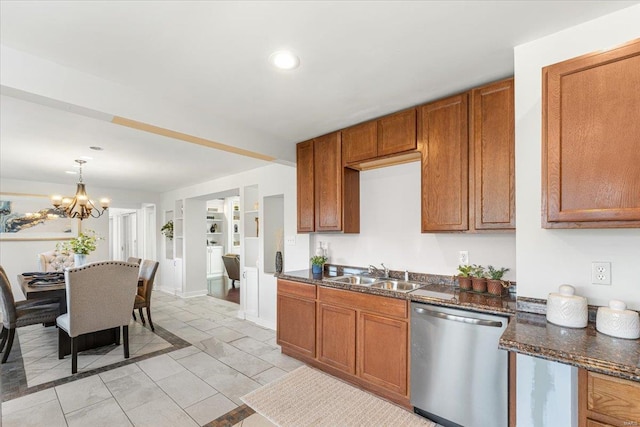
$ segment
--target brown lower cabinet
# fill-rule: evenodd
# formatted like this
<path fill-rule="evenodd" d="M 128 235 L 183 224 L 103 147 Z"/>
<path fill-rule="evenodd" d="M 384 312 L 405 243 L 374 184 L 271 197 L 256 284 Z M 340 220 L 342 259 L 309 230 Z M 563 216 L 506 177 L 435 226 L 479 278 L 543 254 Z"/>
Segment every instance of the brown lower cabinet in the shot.
<path fill-rule="evenodd" d="M 287 280 L 278 279 L 277 341 L 282 348 L 282 352 L 399 404 L 409 408 L 409 342 L 408 301 L 400 299 L 311 285 Z M 310 342 L 311 335 L 315 335 L 315 347 Z M 315 310 L 313 318 L 311 314 L 312 303 Z"/>
<path fill-rule="evenodd" d="M 591 372 L 580 368 L 579 373 L 578 393 L 579 421 L 579 427 L 593 427 L 612 426 L 616 427 L 640 425 L 640 383 Z"/>

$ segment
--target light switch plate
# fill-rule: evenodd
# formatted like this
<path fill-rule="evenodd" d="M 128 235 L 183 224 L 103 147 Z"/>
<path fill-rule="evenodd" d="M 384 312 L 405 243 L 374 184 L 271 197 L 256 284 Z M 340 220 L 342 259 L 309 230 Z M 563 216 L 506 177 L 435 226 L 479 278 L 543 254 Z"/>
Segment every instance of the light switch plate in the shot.
<path fill-rule="evenodd" d="M 288 246 L 295 246 L 296 244 L 296 236 L 294 235 L 289 235 L 291 236 L 286 236 L 285 243 Z"/>

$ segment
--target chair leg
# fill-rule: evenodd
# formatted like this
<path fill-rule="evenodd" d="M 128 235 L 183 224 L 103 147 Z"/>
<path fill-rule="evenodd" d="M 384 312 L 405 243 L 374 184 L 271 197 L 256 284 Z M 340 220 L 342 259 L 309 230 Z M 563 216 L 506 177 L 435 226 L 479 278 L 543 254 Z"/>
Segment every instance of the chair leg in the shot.
<path fill-rule="evenodd" d="M 232 288 L 235 289 L 235 279 L 232 279 Z"/>
<path fill-rule="evenodd" d="M 132 316 L 134 321 L 138 321 L 137 320 L 135 312 L 135 309 L 133 309 L 132 312 Z"/>
<path fill-rule="evenodd" d="M 1 363 L 4 364 L 7 360 L 11 350 L 15 334 L 15 328 L 8 330 L 8 337 L 7 346 Z"/>
<path fill-rule="evenodd" d="M 148 321 L 152 331 L 155 331 L 150 312 L 150 306 L 147 305 L 146 309 Z"/>
<path fill-rule="evenodd" d="M 139 309 L 138 307 L 139 314 L 143 325 L 146 325 L 145 319 L 143 314 L 142 307 L 140 307 Z"/>
<path fill-rule="evenodd" d="M 128 358 L 130 357 L 129 350 L 129 342 L 128 325 L 124 325 L 122 328 L 124 347 L 123 345 L 124 351 L 124 358 Z"/>
<path fill-rule="evenodd" d="M 5 346 L 7 340 L 8 334 L 8 330 L 2 326 L 2 330 L 0 334 L 0 339 L 2 339 L 2 341 L 0 344 L 0 352 L 2 352 Z"/>
<path fill-rule="evenodd" d="M 78 346 L 78 342 L 77 337 L 71 337 L 70 340 L 71 340 L 72 360 L 72 374 L 78 373 L 77 372 L 77 360 Z"/>
<path fill-rule="evenodd" d="M 66 342 L 65 335 L 67 333 L 60 328 L 58 330 L 58 356 L 59 360 L 65 359 L 64 358 L 64 353 L 63 348 Z"/>

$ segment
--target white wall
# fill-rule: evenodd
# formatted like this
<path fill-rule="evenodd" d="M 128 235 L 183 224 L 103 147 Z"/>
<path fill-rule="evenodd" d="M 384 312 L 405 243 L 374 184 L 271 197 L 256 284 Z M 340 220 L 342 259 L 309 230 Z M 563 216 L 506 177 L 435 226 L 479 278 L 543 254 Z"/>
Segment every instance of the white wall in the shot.
<path fill-rule="evenodd" d="M 37 257 L 39 253 L 55 249 L 57 241 L 0 241 L 0 263 L 5 269 L 12 283 L 14 294 L 17 300 L 24 299 L 17 283 L 17 275 L 23 272 L 37 270 L 38 264 Z M 68 185 L 55 184 L 31 181 L 3 179 L 0 183 L 0 193 L 16 193 L 49 195 L 54 194 L 75 194 L 75 183 L 72 182 Z M 131 192 L 115 189 L 109 189 L 93 187 L 91 183 L 87 183 L 87 190 L 90 195 L 111 197 L 113 207 L 129 207 L 140 206 L 142 202 L 157 203 L 158 196 L 154 194 L 141 192 Z M 98 219 L 91 218 L 81 222 L 82 229 L 92 229 L 105 239 L 98 242 L 96 251 L 88 256 L 88 262 L 109 259 L 109 224 L 108 215 L 104 214 Z"/>
<path fill-rule="evenodd" d="M 640 229 L 562 230 L 541 229 L 541 67 L 626 42 L 640 36 L 640 6 L 635 6 L 515 48 L 516 173 L 517 215 L 517 243 L 518 295 L 541 298 L 546 298 L 549 292 L 555 292 L 559 284 L 568 283 L 577 287 L 576 293 L 587 297 L 590 304 L 606 305 L 611 298 L 623 299 L 633 309 L 640 309 L 640 276 L 637 272 L 637 264 L 640 257 Z M 612 286 L 591 285 L 591 261 L 608 261 L 612 263 Z"/>
<path fill-rule="evenodd" d="M 382 261 L 389 269 L 447 275 L 455 275 L 458 264 L 458 251 L 468 250 L 470 263 L 508 267 L 510 271 L 505 275 L 505 279 L 515 279 L 515 232 L 497 232 L 472 234 L 454 233 L 421 233 L 421 174 L 420 161 L 406 164 L 360 172 L 360 218 L 361 226 L 359 234 L 326 233 L 314 235 L 312 244 L 314 249 L 319 241 L 328 244 L 329 261 L 333 263 L 367 267 L 370 263 L 378 266 Z"/>
<path fill-rule="evenodd" d="M 161 203 L 157 211 L 162 212 L 173 209 L 176 199 L 200 198 L 204 196 L 237 188 L 242 189 L 247 186 L 258 184 L 260 204 L 260 217 L 264 218 L 262 198 L 277 195 L 284 195 L 284 235 L 295 237 L 295 245 L 285 245 L 284 271 L 290 271 L 308 268 L 309 250 L 309 236 L 305 234 L 297 234 L 296 181 L 296 171 L 295 167 L 269 163 L 264 162 L 266 166 L 242 173 L 175 190 L 161 195 Z M 259 318 L 253 320 L 264 326 L 275 328 L 276 308 L 276 280 L 272 273 L 265 274 L 263 268 L 263 238 L 261 234 L 259 242 Z M 162 258 L 159 281 L 163 290 L 172 290 L 172 262 Z M 204 228 L 202 228 L 202 250 L 205 251 L 205 244 Z M 189 223 L 185 223 L 185 227 L 189 227 Z"/>
<path fill-rule="evenodd" d="M 517 229 L 516 240 L 516 255 L 518 295 L 546 299 L 548 293 L 557 290 L 558 285 L 568 283 L 576 286 L 578 294 L 586 296 L 590 304 L 604 305 L 612 298 L 621 299 L 634 309 L 640 309 L 640 278 L 636 268 L 640 255 L 640 229 L 553 230 L 541 228 L 541 68 L 547 65 L 626 42 L 640 36 L 640 6 L 634 6 L 515 48 L 516 176 Z M 537 359 L 518 357 L 517 374 L 517 415 L 519 427 L 569 425 L 575 426 L 576 370 L 568 366 Z M 590 266 L 592 261 L 608 261 L 612 263 L 612 286 L 590 285 Z"/>

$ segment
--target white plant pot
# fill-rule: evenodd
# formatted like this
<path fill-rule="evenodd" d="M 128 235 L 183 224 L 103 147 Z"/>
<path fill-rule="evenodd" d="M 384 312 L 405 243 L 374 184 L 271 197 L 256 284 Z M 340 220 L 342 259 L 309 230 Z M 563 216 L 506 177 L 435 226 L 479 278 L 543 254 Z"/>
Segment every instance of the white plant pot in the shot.
<path fill-rule="evenodd" d="M 74 267 L 78 267 L 82 266 L 87 263 L 87 255 L 83 254 L 74 254 Z"/>

